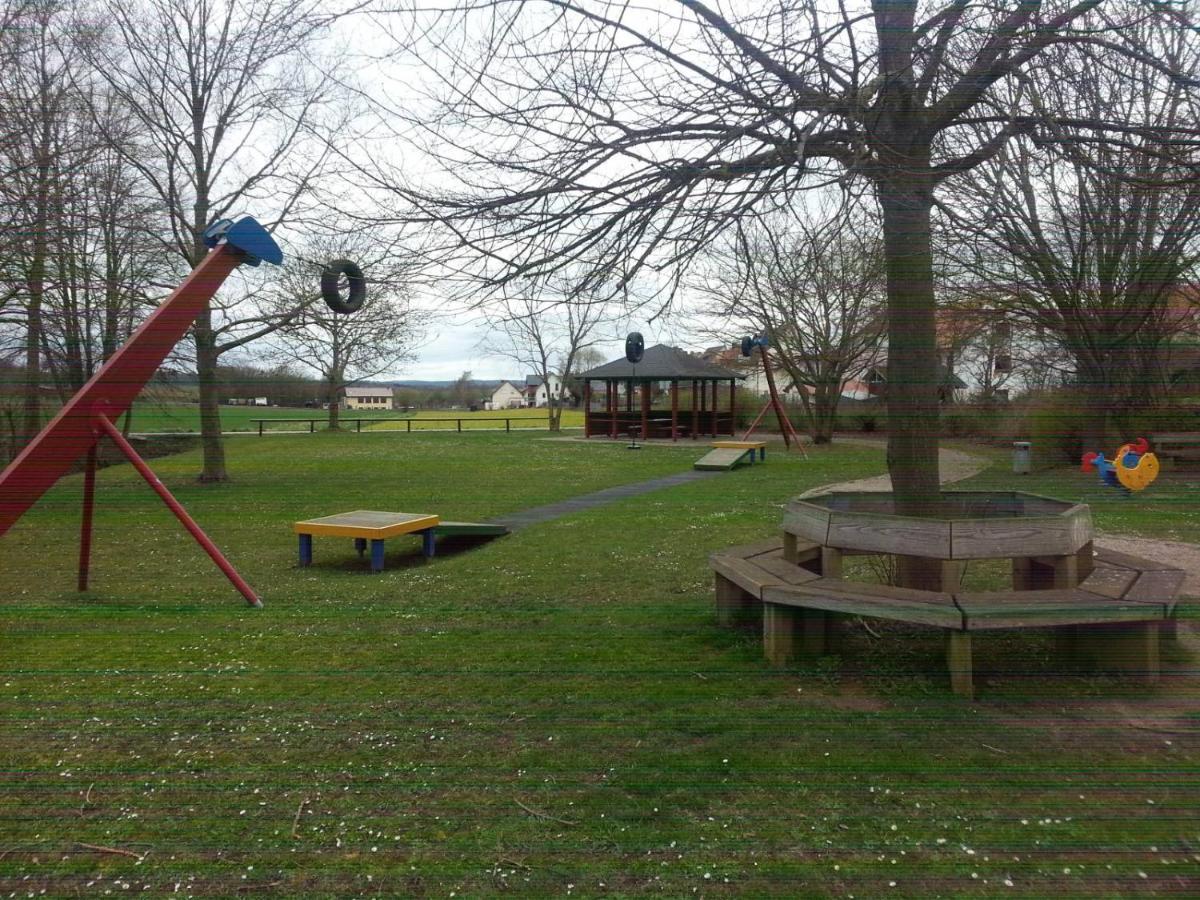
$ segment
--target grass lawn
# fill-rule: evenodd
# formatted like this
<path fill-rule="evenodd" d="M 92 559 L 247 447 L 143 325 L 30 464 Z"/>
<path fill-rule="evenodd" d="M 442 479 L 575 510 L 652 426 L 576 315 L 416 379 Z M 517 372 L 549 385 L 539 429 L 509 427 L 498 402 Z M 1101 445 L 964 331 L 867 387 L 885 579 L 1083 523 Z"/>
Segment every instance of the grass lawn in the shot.
<path fill-rule="evenodd" d="M 504 429 L 504 417 L 512 420 L 512 427 L 545 428 L 546 409 L 525 408 L 512 410 L 471 412 L 466 410 L 374 411 L 342 411 L 341 416 L 344 428 L 355 429 L 352 419 L 404 419 L 413 422 L 381 422 L 375 426 L 364 421 L 362 428 L 374 430 L 455 430 L 455 421 L 431 421 L 436 420 L 462 420 L 462 429 Z M 199 432 L 200 425 L 198 405 L 194 403 L 165 403 L 153 401 L 141 401 L 134 407 L 132 431 L 140 433 L 173 432 Z M 258 431 L 257 419 L 315 419 L 319 429 L 329 420 L 326 410 L 282 407 L 221 406 L 222 431 Z M 581 427 L 583 423 L 583 410 L 564 410 L 562 420 L 563 427 Z M 303 422 L 281 422 L 277 425 L 267 424 L 267 430 L 306 430 L 309 426 Z"/>
<path fill-rule="evenodd" d="M 296 569 L 292 520 L 357 508 L 391 508 L 473 520 L 688 469 L 702 450 L 546 441 L 533 434 L 324 435 L 229 439 L 230 485 L 197 487 L 198 454 L 155 459 L 155 470 L 264 597 L 266 609 L 250 610 L 126 465 L 101 471 L 92 594 L 73 592 L 80 478 L 66 479 L 0 541 L 0 886 L 21 896 L 139 892 L 209 895 L 625 895 L 916 896 L 1184 894 L 1200 880 L 1199 727 L 1194 679 L 1169 677 L 1156 689 L 1108 678 L 1054 675 L 1046 635 L 989 635 L 975 645 L 979 665 L 1018 659 L 1025 673 L 979 678 L 981 702 L 965 704 L 948 693 L 939 634 L 911 629 L 854 629 L 847 654 L 786 672 L 767 669 L 756 637 L 715 627 L 708 552 L 775 535 L 784 501 L 807 487 L 881 473 L 880 449 L 846 444 L 723 474 L 533 527 L 469 552 L 422 562 L 414 541 L 390 540 L 387 572 L 372 577 L 347 544 L 317 537 L 315 566 Z"/>
<path fill-rule="evenodd" d="M 1200 472 L 1194 468 L 1163 471 L 1152 486 L 1131 496 L 1102 484 L 1095 473 L 1083 473 L 1078 466 L 1058 466 L 1023 475 L 1012 475 L 1010 453 L 989 453 L 996 458 L 996 465 L 973 478 L 954 484 L 955 489 L 980 489 L 1019 490 L 1087 503 L 1091 506 L 1096 532 L 1113 534 L 1126 533 L 1147 537 L 1195 542 L 1200 541 Z"/>

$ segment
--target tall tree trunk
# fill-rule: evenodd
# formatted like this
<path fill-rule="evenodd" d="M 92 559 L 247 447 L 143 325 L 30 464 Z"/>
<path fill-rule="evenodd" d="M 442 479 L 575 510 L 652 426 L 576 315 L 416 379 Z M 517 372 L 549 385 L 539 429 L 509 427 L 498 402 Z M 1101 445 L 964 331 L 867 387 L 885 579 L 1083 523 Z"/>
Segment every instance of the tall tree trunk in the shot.
<path fill-rule="evenodd" d="M 203 466 L 199 481 L 204 484 L 228 481 L 221 431 L 217 375 L 217 366 L 219 355 L 211 322 L 211 311 L 207 307 L 195 320 L 193 332 L 196 349 L 196 364 L 199 389 L 199 401 Z"/>
<path fill-rule="evenodd" d="M 933 279 L 931 232 L 932 177 L 912 173 L 879 183 L 878 193 L 883 219 L 888 306 L 888 462 L 896 513 L 904 515 L 928 516 L 940 513 L 938 370 L 936 335 L 936 307 Z M 938 560 L 896 555 L 896 583 L 902 587 L 942 590 L 942 565 Z"/>
<path fill-rule="evenodd" d="M 898 514 L 929 515 L 937 513 L 940 506 L 938 454 L 939 407 L 937 397 L 938 376 L 931 236 L 932 178 L 910 175 L 880 184 L 878 191 L 883 220 L 888 309 L 888 351 L 887 400 L 889 416 L 888 462 Z"/>
<path fill-rule="evenodd" d="M 40 393 L 41 387 L 41 349 L 43 337 L 43 311 L 49 244 L 48 230 L 52 139 L 50 116 L 43 90 L 41 134 L 37 151 L 37 181 L 34 220 L 32 224 L 32 250 L 27 283 L 29 294 L 26 319 L 27 327 L 25 347 L 25 357 L 22 442 L 29 443 L 41 429 Z"/>
<path fill-rule="evenodd" d="M 812 419 L 813 429 L 812 434 L 814 444 L 826 444 L 831 443 L 836 419 L 837 403 L 840 383 L 836 388 L 828 384 L 818 384 L 814 390 Z"/>
<path fill-rule="evenodd" d="M 333 430 L 339 429 L 340 405 L 338 399 L 338 386 L 344 376 L 330 376 L 326 382 L 326 401 L 328 412 L 328 429 Z"/>

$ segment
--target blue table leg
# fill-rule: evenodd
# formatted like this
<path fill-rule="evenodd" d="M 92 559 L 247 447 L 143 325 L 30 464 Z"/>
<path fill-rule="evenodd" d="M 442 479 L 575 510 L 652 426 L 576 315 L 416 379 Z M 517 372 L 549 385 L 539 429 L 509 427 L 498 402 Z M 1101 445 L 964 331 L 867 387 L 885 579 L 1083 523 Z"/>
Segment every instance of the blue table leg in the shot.
<path fill-rule="evenodd" d="M 766 446 L 759 448 L 760 456 L 760 460 L 765 462 L 766 454 Z"/>
<path fill-rule="evenodd" d="M 299 534 L 299 566 L 305 567 L 310 565 L 312 561 L 312 534 Z"/>
<path fill-rule="evenodd" d="M 385 541 L 382 539 L 371 539 L 371 568 L 373 572 L 381 572 L 384 568 L 384 551 Z"/>
<path fill-rule="evenodd" d="M 426 558 L 432 558 L 435 554 L 435 534 L 434 529 L 427 529 L 422 532 L 423 544 L 422 548 L 423 554 Z"/>
<path fill-rule="evenodd" d="M 354 538 L 354 545 L 357 553 L 360 558 L 364 556 L 367 544 L 367 539 L 363 538 Z"/>

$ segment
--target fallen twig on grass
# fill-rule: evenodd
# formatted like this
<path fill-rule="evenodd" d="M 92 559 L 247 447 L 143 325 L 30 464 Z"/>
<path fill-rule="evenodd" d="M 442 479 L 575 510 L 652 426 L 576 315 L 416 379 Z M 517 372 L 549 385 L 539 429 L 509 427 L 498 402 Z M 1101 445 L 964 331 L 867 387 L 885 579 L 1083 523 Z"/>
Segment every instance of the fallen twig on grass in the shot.
<path fill-rule="evenodd" d="M 518 799 L 513 797 L 515 803 L 521 808 L 533 816 L 569 826 L 577 826 L 579 822 L 562 819 L 541 811 L 531 808 Z"/>
<path fill-rule="evenodd" d="M 981 743 L 981 746 L 993 752 L 1004 755 L 1009 755 L 1009 751 L 1004 750 L 985 743 Z"/>
<path fill-rule="evenodd" d="M 77 841 L 76 845 L 96 852 L 124 856 L 141 860 L 150 852 L 140 853 L 119 848 L 98 845 Z"/>
<path fill-rule="evenodd" d="M 866 620 L 860 617 L 859 617 L 857 621 L 863 628 L 866 631 L 875 638 L 879 639 L 883 636 L 874 630 Z"/>
<path fill-rule="evenodd" d="M 294 818 L 291 833 L 292 838 L 299 839 L 298 826 L 304 807 L 309 803 L 308 798 L 304 798 L 299 804 Z"/>

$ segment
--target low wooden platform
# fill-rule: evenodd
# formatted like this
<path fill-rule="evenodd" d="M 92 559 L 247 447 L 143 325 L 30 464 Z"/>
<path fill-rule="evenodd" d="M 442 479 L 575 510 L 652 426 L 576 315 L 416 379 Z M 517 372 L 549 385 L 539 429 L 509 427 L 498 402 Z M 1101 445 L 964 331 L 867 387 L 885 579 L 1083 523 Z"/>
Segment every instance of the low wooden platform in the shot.
<path fill-rule="evenodd" d="M 709 557 L 715 576 L 717 620 L 725 625 L 761 617 L 764 654 L 773 665 L 786 666 L 798 654 L 821 654 L 837 635 L 836 616 L 855 615 L 941 628 L 946 631 L 948 667 L 954 692 L 969 698 L 974 696 L 970 637 L 975 631 L 1053 626 L 1065 659 L 1157 678 L 1159 635 L 1174 637 L 1177 596 L 1185 575 L 1182 571 L 1131 555 L 1107 550 L 1096 551 L 1093 570 L 1077 588 L 966 592 L 922 591 L 841 579 L 841 554 L 813 542 L 798 541 L 791 534 L 781 538 L 724 550 Z"/>
<path fill-rule="evenodd" d="M 694 464 L 694 469 L 723 471 L 732 469 L 739 465 L 754 462 L 757 451 L 753 448 L 727 448 L 716 447 Z"/>

